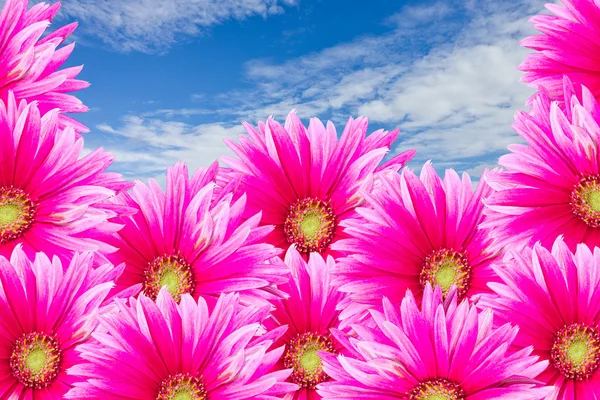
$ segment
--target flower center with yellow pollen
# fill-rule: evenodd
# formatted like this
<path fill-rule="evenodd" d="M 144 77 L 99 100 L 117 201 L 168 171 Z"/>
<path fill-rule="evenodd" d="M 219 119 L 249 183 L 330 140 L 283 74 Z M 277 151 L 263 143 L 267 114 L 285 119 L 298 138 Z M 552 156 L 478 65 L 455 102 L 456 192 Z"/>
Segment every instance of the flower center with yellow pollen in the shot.
<path fill-rule="evenodd" d="M 433 252 L 423 260 L 420 276 L 420 282 L 423 287 L 428 281 L 434 287 L 438 285 L 440 286 L 444 295 L 447 294 L 452 285 L 456 285 L 457 289 L 457 294 L 460 300 L 465 296 L 469 288 L 472 273 L 471 268 L 466 257 L 461 253 L 451 250 L 445 249 L 441 249 Z"/>
<path fill-rule="evenodd" d="M 35 205 L 23 190 L 10 186 L 10 187 L 0 187 L 0 245 L 21 237 L 31 226 L 33 222 L 36 209 Z"/>
<path fill-rule="evenodd" d="M 584 324 L 574 323 L 561 329 L 556 335 L 551 351 L 551 359 L 555 368 L 569 379 L 580 381 L 590 378 L 593 373 L 597 370 L 600 363 L 600 335 L 597 328 L 588 326 Z"/>
<path fill-rule="evenodd" d="M 466 395 L 463 389 L 456 383 L 443 378 L 436 378 L 434 379 L 430 379 L 420 383 L 409 393 L 408 398 L 410 400 L 466 400 Z"/>
<path fill-rule="evenodd" d="M 315 198 L 308 197 L 297 201 L 290 207 L 284 225 L 284 232 L 289 243 L 295 244 L 298 251 L 303 253 L 316 252 L 322 252 L 326 250 L 332 241 L 337 225 L 337 220 L 330 202 L 326 200 L 319 200 Z"/>
<path fill-rule="evenodd" d="M 186 374 L 179 373 L 170 377 L 161 383 L 156 400 L 208 400 L 208 394 L 204 385 L 199 378 Z"/>
<path fill-rule="evenodd" d="M 41 389 L 49 386 L 55 379 L 60 371 L 62 360 L 62 352 L 56 339 L 52 336 L 41 333 L 33 332 L 34 333 L 25 334 L 15 342 L 9 363 L 14 377 L 26 387 L 36 389 Z"/>
<path fill-rule="evenodd" d="M 143 291 L 149 297 L 155 300 L 162 287 L 165 286 L 176 302 L 180 301 L 182 295 L 187 293 L 193 295 L 195 285 L 192 268 L 180 255 L 171 255 L 169 256 L 160 256 L 150 262 L 143 275 Z"/>
<path fill-rule="evenodd" d="M 319 351 L 326 351 L 332 353 L 334 350 L 332 341 L 328 335 L 324 335 L 308 332 L 307 333 L 299 334 L 288 343 L 286 353 L 284 354 L 283 361 L 285 368 L 293 368 L 293 372 L 290 376 L 290 380 L 304 388 L 313 389 L 319 384 L 329 379 L 328 375 L 323 371 L 321 359 L 317 353 Z"/>
<path fill-rule="evenodd" d="M 581 178 L 571 193 L 570 203 L 574 214 L 590 227 L 595 228 L 600 227 L 600 175 L 590 175 Z"/>

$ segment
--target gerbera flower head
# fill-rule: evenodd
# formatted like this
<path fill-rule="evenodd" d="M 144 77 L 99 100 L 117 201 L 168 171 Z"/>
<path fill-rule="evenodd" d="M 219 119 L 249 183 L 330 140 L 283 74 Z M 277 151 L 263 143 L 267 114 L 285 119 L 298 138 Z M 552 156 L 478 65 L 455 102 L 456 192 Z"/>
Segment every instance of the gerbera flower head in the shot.
<path fill-rule="evenodd" d="M 18 245 L 12 254 L 10 261 L 0 255 L 0 311 L 2 316 L 0 324 L 0 350 L 2 354 L 0 388 L 0 397 L 15 399 L 60 399 L 78 379 L 67 374 L 67 370 L 82 361 L 75 349 L 77 345 L 86 341 L 96 325 L 94 317 L 100 305 L 114 284 L 114 280 L 122 270 L 111 265 L 93 268 L 93 254 L 75 254 L 70 263 L 63 266 L 58 258 L 50 260 L 44 253 L 38 253 L 32 262 Z"/>
<path fill-rule="evenodd" d="M 259 226 L 260 213 L 246 220 L 242 220 L 246 199 L 243 195 L 233 202 L 232 194 L 222 191 L 215 193 L 215 180 L 218 174 L 218 164 L 214 163 L 211 167 L 199 169 L 190 179 L 185 163 L 179 163 L 167 170 L 165 193 L 152 178 L 147 185 L 138 181 L 130 193 L 123 193 L 117 197 L 117 203 L 137 210 L 136 214 L 117 217 L 112 221 L 124 227 L 106 241 L 119 250 L 107 256 L 114 264 L 126 263 L 126 269 L 117 282 L 116 290 L 121 290 L 136 284 L 143 284 L 143 291 L 149 298 L 155 298 L 162 287 L 166 286 L 177 302 L 184 293 L 190 293 L 195 299 L 199 296 L 217 297 L 222 293 L 237 291 L 246 296 L 259 298 L 270 293 L 263 290 L 277 283 L 286 283 L 288 269 L 278 257 L 281 251 L 270 244 L 264 243 L 264 239 L 271 231 L 273 227 Z"/>
<path fill-rule="evenodd" d="M 379 164 L 398 135 L 398 130 L 390 132 L 380 130 L 366 136 L 368 121 L 362 117 L 355 120 L 350 118 L 339 140 L 334 125 L 329 121 L 326 128 L 317 118 L 312 118 L 307 130 L 293 111 L 288 115 L 284 127 L 269 117 L 266 123 L 259 123 L 257 130 L 244 122 L 248 136 L 241 136 L 239 144 L 227 140 L 229 146 L 239 158 L 227 157 L 221 159 L 241 176 L 240 189 L 246 192 L 248 197 L 247 217 L 262 211 L 261 225 L 274 225 L 275 229 L 267 240 L 274 245 L 286 249 L 292 244 L 302 253 L 318 252 L 325 255 L 340 235 L 339 226 L 363 200 L 360 189 L 372 185 L 374 172 L 400 168 L 413 157 L 414 150 L 396 156 L 378 168 Z"/>
<path fill-rule="evenodd" d="M 0 100 L 7 102 L 11 90 L 18 100 L 24 99 L 29 102 L 36 101 L 42 114 L 54 109 L 60 109 L 61 113 L 58 117 L 60 128 L 70 126 L 77 132 L 88 132 L 88 128 L 62 113 L 86 112 L 88 108 L 78 99 L 68 93 L 88 87 L 90 83 L 76 79 L 83 66 L 60 69 L 74 49 L 74 43 L 58 48 L 77 27 L 77 22 L 66 25 L 41 38 L 60 8 L 60 2 L 49 5 L 45 3 L 37 3 L 28 10 L 28 0 L 6 0 L 0 15 L 0 52 L 2 59 L 0 66 Z"/>
<path fill-rule="evenodd" d="M 513 249 L 506 257 L 504 263 L 494 266 L 503 282 L 490 285 L 496 295 L 483 295 L 479 305 L 493 309 L 497 322 L 502 323 L 506 321 L 519 325 L 520 329 L 513 343 L 513 349 L 534 347 L 533 353 L 550 364 L 538 379 L 556 387 L 550 399 L 594 398 L 600 395 L 600 299 L 597 293 L 600 282 L 600 248 L 592 250 L 583 244 L 578 245 L 574 254 L 560 236 L 553 244 L 551 251 L 537 243 L 533 248 Z"/>
<path fill-rule="evenodd" d="M 533 379 L 546 368 L 548 362 L 537 362 L 537 357 L 531 355 L 531 347 L 515 352 L 508 351 L 519 329 L 508 324 L 493 329 L 493 318 L 490 309 L 479 313 L 475 306 L 466 299 L 458 304 L 455 290 L 451 290 L 445 300 L 440 286 L 433 289 L 428 282 L 424 288 L 422 304 L 420 308 L 411 291 L 407 291 L 400 307 L 395 307 L 387 298 L 383 298 L 383 312 L 371 310 L 374 327 L 354 326 L 356 337 L 350 338 L 335 329 L 331 331 L 349 351 L 352 355 L 332 355 L 324 352 L 320 353 L 325 371 L 333 380 L 319 384 L 317 391 L 325 399 L 356 399 L 371 398 L 376 399 L 439 400 L 544 399 L 551 389 L 542 386 Z"/>
<path fill-rule="evenodd" d="M 596 98 L 600 100 L 600 65 L 596 55 L 600 53 L 600 3 L 594 0 L 561 0 L 562 4 L 548 3 L 545 7 L 553 14 L 549 15 L 536 15 L 530 19 L 534 26 L 542 34 L 525 38 L 520 44 L 536 51 L 528 55 L 525 61 L 518 68 L 526 73 L 522 80 L 537 88 L 541 86 L 546 88 L 550 97 L 554 100 L 564 100 L 563 82 L 563 74 L 575 81 L 584 84 Z"/>
<path fill-rule="evenodd" d="M 491 194 L 491 189 L 482 178 L 474 192 L 468 173 L 463 174 L 462 180 L 454 170 L 447 170 L 442 180 L 429 162 L 422 167 L 420 177 L 410 170 L 406 169 L 391 178 L 381 177 L 381 184 L 367 195 L 367 206 L 357 208 L 358 216 L 345 221 L 343 225 L 345 233 L 348 237 L 337 242 L 332 248 L 350 254 L 338 260 L 333 272 L 341 291 L 350 294 L 346 301 L 354 304 L 346 308 L 341 318 L 346 319 L 349 313 L 356 313 L 358 304 L 369 306 L 380 306 L 382 294 L 396 305 L 403 299 L 402 294 L 409 288 L 418 300 L 426 284 L 440 285 L 444 294 L 456 284 L 459 299 L 489 291 L 486 284 L 496 278 L 490 264 L 499 257 L 497 253 L 490 250 L 491 236 L 489 230 L 478 230 L 478 226 L 484 218 L 482 199 Z"/>
<path fill-rule="evenodd" d="M 330 256 L 325 259 L 317 253 L 311 253 L 307 262 L 295 248 L 291 245 L 285 256 L 285 263 L 291 267 L 291 278 L 288 283 L 278 286 L 288 297 L 284 299 L 277 299 L 272 301 L 275 308 L 271 313 L 271 318 L 265 321 L 266 329 L 270 330 L 287 324 L 288 330 L 273 346 L 286 345 L 286 351 L 275 369 L 293 368 L 293 372 L 288 380 L 298 385 L 299 389 L 286 398 L 293 399 L 318 399 L 315 389 L 316 385 L 329 379 L 323 370 L 321 360 L 317 353 L 319 351 L 327 351 L 337 355 L 343 348 L 330 334 L 330 328 L 338 328 L 340 311 L 335 308 L 345 296 L 332 285 L 331 269 L 336 261 Z"/>
<path fill-rule="evenodd" d="M 600 106 L 586 86 L 574 85 L 564 77 L 565 110 L 542 89 L 534 102 L 530 113 L 520 112 L 516 113 L 514 128 L 528 144 L 516 144 L 509 146 L 510 153 L 499 158 L 499 163 L 507 170 L 489 175 L 488 182 L 496 191 L 485 201 L 489 218 L 481 226 L 494 228 L 500 247 L 510 244 L 532 245 L 538 241 L 549 249 L 557 237 L 563 233 L 565 241 L 573 251 L 578 242 L 593 246 L 600 245 L 600 149 L 598 144 L 600 137 Z"/>
<path fill-rule="evenodd" d="M 107 201 L 118 192 L 126 189 L 130 186 L 119 174 L 104 172 L 114 158 L 100 148 L 82 157 L 83 139 L 69 127 L 63 131 L 58 128 L 58 113 L 55 109 L 42 116 L 36 103 L 27 104 L 24 100 L 17 105 L 14 96 L 10 95 L 7 103 L 0 102 L 0 148 L 2 153 L 0 161 L 0 254 L 8 258 L 17 244 L 22 244 L 24 251 L 31 257 L 37 252 L 44 252 L 50 257 L 57 254 L 66 264 L 73 252 L 101 251 L 108 252 L 115 250 L 98 239 L 101 234 L 118 230 L 120 226 L 106 221 L 126 210 Z"/>
<path fill-rule="evenodd" d="M 69 371 L 87 381 L 79 383 L 64 397 L 74 399 L 99 399 L 174 400 L 179 399 L 212 400 L 273 399 L 292 390 L 296 386 L 284 382 L 292 370 L 270 372 L 284 351 L 284 347 L 268 350 L 286 329 L 282 328 L 266 333 L 261 331 L 261 324 L 269 313 L 269 307 L 242 306 L 237 294 L 221 295 L 210 313 L 207 303 L 200 297 L 196 303 L 190 294 L 183 294 L 178 305 L 167 290 L 163 287 L 155 302 L 143 293 L 138 299 L 130 298 L 129 304 L 117 299 L 119 312 L 99 317 L 107 332 L 94 335 L 98 342 L 80 345 L 81 356 L 88 362 Z"/>

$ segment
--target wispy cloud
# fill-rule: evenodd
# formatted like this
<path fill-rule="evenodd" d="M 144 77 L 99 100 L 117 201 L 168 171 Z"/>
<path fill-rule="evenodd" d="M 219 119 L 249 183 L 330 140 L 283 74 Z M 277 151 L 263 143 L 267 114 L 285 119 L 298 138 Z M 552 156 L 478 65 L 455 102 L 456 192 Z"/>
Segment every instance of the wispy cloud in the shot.
<path fill-rule="evenodd" d="M 163 52 L 177 41 L 200 35 L 212 26 L 231 19 L 241 20 L 254 16 L 261 16 L 265 18 L 270 15 L 282 13 L 285 7 L 295 5 L 297 0 L 222 0 L 216 1 L 202 0 L 63 0 L 61 16 L 71 18 L 80 22 L 79 35 L 96 37 L 114 49 L 123 52 L 136 51 L 148 53 Z"/>
<path fill-rule="evenodd" d="M 388 127 L 400 126 L 405 138 L 396 150 L 418 148 L 417 162 L 432 159 L 462 165 L 478 165 L 481 159 L 494 160 L 511 143 L 520 141 L 510 127 L 515 109 L 523 108 L 526 100 L 533 92 L 520 82 L 521 73 L 515 69 L 528 52 L 518 45 L 518 40 L 534 32 L 526 20 L 543 8 L 543 1 L 533 0 L 502 5 L 492 1 L 468 2 L 461 4 L 439 3 L 422 7 L 407 7 L 389 19 L 394 21 L 398 28 L 383 36 L 368 36 L 298 59 L 279 64 L 256 61 L 248 65 L 247 75 L 256 80 L 262 95 L 251 97 L 275 99 L 269 104 L 245 108 L 243 112 L 255 118 L 273 113 L 281 116 L 292 103 L 300 114 L 365 115 L 373 122 Z M 459 15 L 462 27 L 458 28 L 455 18 L 436 25 L 439 19 Z M 453 36 L 446 36 L 449 29 L 455 29 Z"/>
<path fill-rule="evenodd" d="M 216 159 L 215 155 L 231 154 L 223 141 L 224 138 L 235 138 L 244 131 L 240 125 L 229 126 L 219 123 L 193 125 L 182 122 L 172 121 L 164 121 L 154 118 L 145 118 L 129 115 L 122 119 L 122 124 L 117 128 L 104 124 L 98 125 L 96 129 L 107 134 L 120 144 L 106 148 L 116 156 L 118 171 L 130 178 L 144 178 L 163 174 L 166 167 L 174 165 L 178 161 L 185 160 L 191 170 L 212 164 Z"/>
<path fill-rule="evenodd" d="M 439 2 L 433 4 L 421 6 L 410 5 L 406 6 L 399 12 L 392 15 L 385 20 L 385 23 L 396 26 L 398 28 L 413 28 L 420 25 L 427 24 L 438 21 L 441 22 L 447 17 L 456 13 L 457 9 L 447 2 Z"/>
<path fill-rule="evenodd" d="M 493 166 L 499 154 L 505 151 L 507 145 L 520 140 L 510 127 L 515 109 L 524 108 L 525 100 L 533 93 L 520 80 L 521 73 L 515 69 L 527 52 L 518 45 L 518 40 L 534 32 L 527 22 L 528 17 L 542 9 L 544 0 L 499 3 L 492 0 L 470 1 L 443 3 L 403 9 L 385 21 L 391 28 L 387 34 L 361 36 L 352 41 L 279 63 L 264 59 L 252 61 L 246 64 L 246 78 L 253 87 L 246 91 L 225 93 L 210 99 L 205 96 L 193 96 L 201 103 L 199 108 L 163 109 L 137 116 L 127 116 L 118 130 L 122 135 L 145 143 L 152 154 L 163 154 L 162 141 L 175 146 L 177 138 L 183 141 L 167 153 L 172 160 L 182 159 L 196 162 L 200 156 L 212 160 L 223 154 L 226 148 L 218 143 L 224 138 L 242 132 L 238 122 L 243 119 L 254 122 L 270 115 L 282 120 L 293 107 L 303 119 L 314 116 L 332 119 L 337 124 L 343 124 L 349 115 L 367 115 L 374 129 L 400 127 L 402 139 L 395 152 L 415 147 L 418 151 L 415 166 L 430 158 L 437 167 L 453 167 L 478 175 L 486 167 Z M 175 121 L 193 116 L 212 117 L 215 124 L 193 126 Z M 150 137 L 135 130 L 140 127 L 153 130 Z M 208 146 L 188 144 L 197 139 L 195 135 Z M 209 127 L 209 135 L 200 131 Z"/>

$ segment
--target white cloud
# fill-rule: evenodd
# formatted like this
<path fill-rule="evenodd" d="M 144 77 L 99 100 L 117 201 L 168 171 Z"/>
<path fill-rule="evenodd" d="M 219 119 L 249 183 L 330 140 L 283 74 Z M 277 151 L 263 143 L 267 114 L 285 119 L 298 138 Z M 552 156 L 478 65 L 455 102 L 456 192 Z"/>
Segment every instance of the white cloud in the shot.
<path fill-rule="evenodd" d="M 385 22 L 400 28 L 408 29 L 420 25 L 430 23 L 434 21 L 439 21 L 448 16 L 455 13 L 456 9 L 446 2 L 438 2 L 430 5 L 418 5 L 420 6 L 410 5 L 404 6 L 400 12 L 394 14 L 387 18 Z"/>
<path fill-rule="evenodd" d="M 405 135 L 395 152 L 417 147 L 417 162 L 433 159 L 461 165 L 474 163 L 481 158 L 496 158 L 511 143 L 521 141 L 510 127 L 515 110 L 524 108 L 524 102 L 534 92 L 519 81 L 522 74 L 516 68 L 528 51 L 518 45 L 518 40 L 535 32 L 526 19 L 542 10 L 543 0 L 530 0 L 505 4 L 485 0 L 460 4 L 443 3 L 406 7 L 386 21 L 396 25 L 397 29 L 383 36 L 368 36 L 280 64 L 271 64 L 263 60 L 248 64 L 247 75 L 258 83 L 261 94 L 251 98 L 270 98 L 273 102 L 243 109 L 241 115 L 262 118 L 267 115 L 266 111 L 281 111 L 293 105 L 301 116 L 330 114 L 337 115 L 367 115 L 370 121 L 391 128 L 399 127 Z"/>
<path fill-rule="evenodd" d="M 78 34 L 93 35 L 115 49 L 123 52 L 136 51 L 150 53 L 163 51 L 177 41 L 202 34 L 210 27 L 232 19 L 242 20 L 254 16 L 261 16 L 265 18 L 270 15 L 282 13 L 284 10 L 283 6 L 291 6 L 296 4 L 296 0 L 124 0 L 62 0 L 61 16 L 67 16 L 80 22 Z"/>
<path fill-rule="evenodd" d="M 127 116 L 118 130 L 122 136 L 145 143 L 149 150 L 166 154 L 174 161 L 178 159 L 195 162 L 199 151 L 207 158 L 205 165 L 228 150 L 221 142 L 222 137 L 243 131 L 238 122 L 243 119 L 253 123 L 273 115 L 281 121 L 293 107 L 302 119 L 317 116 L 343 125 L 349 115 L 367 115 L 371 123 L 370 131 L 380 128 L 401 128 L 401 138 L 395 152 L 415 147 L 418 152 L 414 166 L 418 168 L 426 159 L 432 159 L 436 167 L 454 167 L 458 170 L 470 170 L 475 177 L 482 172 L 481 165 L 492 165 L 509 144 L 520 140 L 511 128 L 514 111 L 524 107 L 524 102 L 533 92 L 520 82 L 521 73 L 515 69 L 528 52 L 519 46 L 518 40 L 534 32 L 527 19 L 542 9 L 544 0 L 531 0 L 503 3 L 487 0 L 406 7 L 386 21 L 393 29 L 386 34 L 361 36 L 352 41 L 279 63 L 263 59 L 250 61 L 246 66 L 246 78 L 255 85 L 250 90 L 224 93 L 211 99 L 194 93 L 193 99 L 218 108 L 163 109 L 138 116 Z M 172 119 L 193 117 L 211 118 L 221 122 L 196 127 Z M 195 134 L 211 150 L 202 150 L 204 146 L 188 144 Z M 166 153 L 162 146 L 171 146 Z"/>
<path fill-rule="evenodd" d="M 432 54 L 413 64 L 411 71 L 401 76 L 383 90 L 377 99 L 359 106 L 358 114 L 369 116 L 370 120 L 391 123 L 400 123 L 400 128 L 409 132 L 416 132 L 400 147 L 415 146 L 420 159 L 437 158 L 456 160 L 493 154 L 505 150 L 507 145 L 519 139 L 510 127 L 515 109 L 523 107 L 524 102 L 534 92 L 519 81 L 521 75 L 515 68 L 525 55 L 512 40 L 502 39 L 493 44 L 481 44 Z"/>
<path fill-rule="evenodd" d="M 497 164 L 491 164 L 483 163 L 485 164 L 480 164 L 472 168 L 463 171 L 472 176 L 480 176 L 486 169 L 489 171 L 495 168 L 501 167 Z"/>
<path fill-rule="evenodd" d="M 508 105 L 522 104 L 531 93 L 519 82 L 520 74 L 515 67 L 523 57 L 520 51 L 511 51 L 515 44 L 509 40 L 503 40 L 491 45 L 478 45 L 433 53 L 414 63 L 408 72 L 394 78 L 392 82 L 381 89 L 377 100 L 360 106 L 359 113 L 369 115 L 371 119 L 387 122 L 399 121 L 407 114 L 411 123 L 405 125 L 410 128 L 428 126 L 440 123 L 448 125 L 447 119 L 453 118 L 455 123 L 460 123 L 474 116 L 481 116 L 504 109 Z"/>
<path fill-rule="evenodd" d="M 105 146 L 105 149 L 116 155 L 115 168 L 129 178 L 145 179 L 147 177 L 164 175 L 165 168 L 172 165 L 181 160 L 185 161 L 191 171 L 211 165 L 220 155 L 233 155 L 223 142 L 223 138 L 236 138 L 245 131 L 241 125 L 229 127 L 219 123 L 195 125 L 173 121 L 163 121 L 156 119 L 129 115 L 123 118 L 121 127 L 115 128 L 106 124 L 97 125 L 97 129 L 118 139 L 119 145 Z"/>

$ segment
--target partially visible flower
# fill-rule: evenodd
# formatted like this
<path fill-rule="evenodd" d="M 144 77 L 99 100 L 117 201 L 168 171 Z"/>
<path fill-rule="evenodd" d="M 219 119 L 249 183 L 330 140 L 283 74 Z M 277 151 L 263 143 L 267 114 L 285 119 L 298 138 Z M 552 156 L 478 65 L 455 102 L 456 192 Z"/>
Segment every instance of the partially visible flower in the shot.
<path fill-rule="evenodd" d="M 121 226 L 107 221 L 111 218 L 129 211 L 108 201 L 118 193 L 131 187 L 119 174 L 105 171 L 114 158 L 100 148 L 82 157 L 83 139 L 70 128 L 60 131 L 58 124 L 58 114 L 56 110 L 41 116 L 36 103 L 16 102 L 14 96 L 9 95 L 8 103 L 0 103 L 0 255 L 9 257 L 16 245 L 21 244 L 30 258 L 37 252 L 43 252 L 50 257 L 57 254 L 65 264 L 75 252 L 108 252 L 116 250 L 100 240 L 102 235 L 117 231 Z"/>
<path fill-rule="evenodd" d="M 489 175 L 488 182 L 496 190 L 486 201 L 488 218 L 481 226 L 494 229 L 499 248 L 509 245 L 532 245 L 538 241 L 548 249 L 561 234 L 572 251 L 578 243 L 585 243 L 591 247 L 600 245 L 600 106 L 586 86 L 574 85 L 565 76 L 564 85 L 565 89 L 564 108 L 558 102 L 552 101 L 548 93 L 542 88 L 534 101 L 531 113 L 517 112 L 514 128 L 526 141 L 528 145 L 516 144 L 509 146 L 511 153 L 500 157 L 499 162 L 507 170 Z"/>
<path fill-rule="evenodd" d="M 0 255 L 0 356 L 0 397 L 4 399 L 59 399 L 80 379 L 67 374 L 67 370 L 83 362 L 76 351 L 76 346 L 87 341 L 96 326 L 95 317 L 99 306 L 106 297 L 121 269 L 109 265 L 94 269 L 92 254 L 75 254 L 69 264 L 64 265 L 56 258 L 50 260 L 42 253 L 38 253 L 32 262 L 18 246 L 12 254 L 10 262 Z"/>
<path fill-rule="evenodd" d="M 276 308 L 271 312 L 271 318 L 265 321 L 265 326 L 269 330 L 286 324 L 288 328 L 284 335 L 273 346 L 285 345 L 286 350 L 275 369 L 293 368 L 293 372 L 288 380 L 298 385 L 298 390 L 288 395 L 287 399 L 320 399 L 315 390 L 316 385 L 329 379 L 322 369 L 321 359 L 316 352 L 323 350 L 336 354 L 342 350 L 342 346 L 330 335 L 330 329 L 339 327 L 339 312 L 336 307 L 344 297 L 331 282 L 332 278 L 330 271 L 335 262 L 330 255 L 326 261 L 317 253 L 311 253 L 307 263 L 292 245 L 287 251 L 284 262 L 292 268 L 292 276 L 289 282 L 278 287 L 290 297 L 271 301 Z"/>
<path fill-rule="evenodd" d="M 494 267 L 504 282 L 491 285 L 496 295 L 482 296 L 480 306 L 492 308 L 498 323 L 510 322 L 519 325 L 520 329 L 513 343 L 513 348 L 518 351 L 523 348 L 534 348 L 533 353 L 549 364 L 538 379 L 556 388 L 550 399 L 564 400 L 571 399 L 586 399 L 600 396 L 600 301 L 597 290 L 600 286 L 600 249 L 596 247 L 593 252 L 584 244 L 578 245 L 574 255 L 559 236 L 552 247 L 551 252 L 538 243 L 534 247 L 511 251 L 503 263 Z"/>
<path fill-rule="evenodd" d="M 269 312 L 269 306 L 260 307 L 242 306 L 237 294 L 221 295 L 211 312 L 202 297 L 197 304 L 189 294 L 183 294 L 178 305 L 166 289 L 161 289 L 155 302 L 142 293 L 138 299 L 130 298 L 128 305 L 117 299 L 119 312 L 99 317 L 108 333 L 94 335 L 98 342 L 80 345 L 81 357 L 88 362 L 68 371 L 82 380 L 64 397 L 69 399 L 134 400 L 173 400 L 178 399 L 211 400 L 276 399 L 294 389 L 294 385 L 284 382 L 292 370 L 270 372 L 284 351 L 283 346 L 269 352 L 271 345 L 284 333 L 285 327 L 261 334 L 260 327 Z"/>
<path fill-rule="evenodd" d="M 491 193 L 491 189 L 485 182 L 485 171 L 475 191 L 468 175 L 463 173 L 462 180 L 454 170 L 447 170 L 442 180 L 429 162 L 422 167 L 420 178 L 407 168 L 401 174 L 390 177 L 381 177 L 381 184 L 367 195 L 367 205 L 357 208 L 358 216 L 347 220 L 342 224 L 345 233 L 348 237 L 337 242 L 332 248 L 350 255 L 339 259 L 333 271 L 335 284 L 350 296 L 344 302 L 352 305 L 344 308 L 343 319 L 360 312 L 370 307 L 381 306 L 381 297 L 386 296 L 394 305 L 401 301 L 406 289 L 410 289 L 419 301 L 425 284 L 440 285 L 444 294 L 453 286 L 457 286 L 459 300 L 489 291 L 487 284 L 497 279 L 490 264 L 500 256 L 489 248 L 492 238 L 490 229 L 477 229 L 484 218 L 482 200 Z"/>
<path fill-rule="evenodd" d="M 543 86 L 548 91 L 548 95 L 554 100 L 564 100 L 563 82 L 564 74 L 573 81 L 585 85 L 597 99 L 600 99 L 600 60 L 598 56 L 600 52 L 600 3 L 593 0 L 561 0 L 562 4 L 548 3 L 546 7 L 552 14 L 543 14 L 534 16 L 530 20 L 541 34 L 529 37 L 523 40 L 521 45 L 537 51 L 528 55 L 525 61 L 518 68 L 526 73 L 522 80 L 537 88 Z"/>
<path fill-rule="evenodd" d="M 244 122 L 248 136 L 241 136 L 239 144 L 227 140 L 229 146 L 239 158 L 227 157 L 221 158 L 240 178 L 240 190 L 245 191 L 248 197 L 248 205 L 245 215 L 246 219 L 262 210 L 261 225 L 275 225 L 274 230 L 267 240 L 273 245 L 286 249 L 293 243 L 302 254 L 317 252 L 325 256 L 329 254 L 330 246 L 341 237 L 339 225 L 352 214 L 355 208 L 363 202 L 360 190 L 372 187 L 375 172 L 399 169 L 413 157 L 415 151 L 409 151 L 396 156 L 378 168 L 379 164 L 398 135 L 398 129 L 391 132 L 380 130 L 367 135 L 367 119 L 362 117 L 355 120 L 350 118 L 339 140 L 334 126 L 329 121 L 326 128 L 317 118 L 312 118 L 307 130 L 293 111 L 288 115 L 284 127 L 269 117 L 266 124 L 260 122 L 257 130 Z"/>
<path fill-rule="evenodd" d="M 185 163 L 179 163 L 167 170 L 165 193 L 153 179 L 146 185 L 138 181 L 130 193 L 123 193 L 117 197 L 116 203 L 139 211 L 133 215 L 118 217 L 111 221 L 124 227 L 105 241 L 119 250 L 106 256 L 115 264 L 126 263 L 126 269 L 117 282 L 117 290 L 125 289 L 136 284 L 143 284 L 142 289 L 146 296 L 155 299 L 161 287 L 165 286 L 177 302 L 183 294 L 188 293 L 194 297 L 217 298 L 221 293 L 238 292 L 245 298 L 249 296 L 255 298 L 268 297 L 273 285 L 287 282 L 288 269 L 277 257 L 282 251 L 265 242 L 264 238 L 272 231 L 272 227 L 259 225 L 260 213 L 245 220 L 241 217 L 245 210 L 245 195 L 232 201 L 232 194 L 222 190 L 216 191 L 217 163 L 206 169 L 200 169 L 190 178 Z"/>
<path fill-rule="evenodd" d="M 60 2 L 49 5 L 45 3 L 38 3 L 28 10 L 28 0 L 6 0 L 0 16 L 0 100 L 8 102 L 10 90 L 18 100 L 24 99 L 29 102 L 38 101 L 41 114 L 57 108 L 62 112 L 57 116 L 61 130 L 70 125 L 77 132 L 86 132 L 90 129 L 63 113 L 73 113 L 84 112 L 89 109 L 77 98 L 67 93 L 89 87 L 89 82 L 75 79 L 83 67 L 81 66 L 59 69 L 64 63 L 73 51 L 74 43 L 58 48 L 77 27 L 77 22 L 66 25 L 42 37 L 60 7 Z"/>
<path fill-rule="evenodd" d="M 450 292 L 444 302 L 441 287 L 433 289 L 428 282 L 423 293 L 422 307 L 418 308 L 416 298 L 408 290 L 400 308 L 394 307 L 386 297 L 383 301 L 383 312 L 371 311 L 375 327 L 356 327 L 357 338 L 350 338 L 335 330 L 334 334 L 353 355 L 349 356 L 320 353 L 325 371 L 333 380 L 319 384 L 316 391 L 325 399 L 337 400 L 342 399 L 469 400 L 517 399 L 542 400 L 552 389 L 544 387 L 534 379 L 547 367 L 547 361 L 537 362 L 538 357 L 531 356 L 531 346 L 514 353 L 508 350 L 518 331 L 517 327 L 507 324 L 493 329 L 493 314 L 488 310 L 478 313 L 477 308 L 466 299 L 458 304 L 455 290 Z"/>

